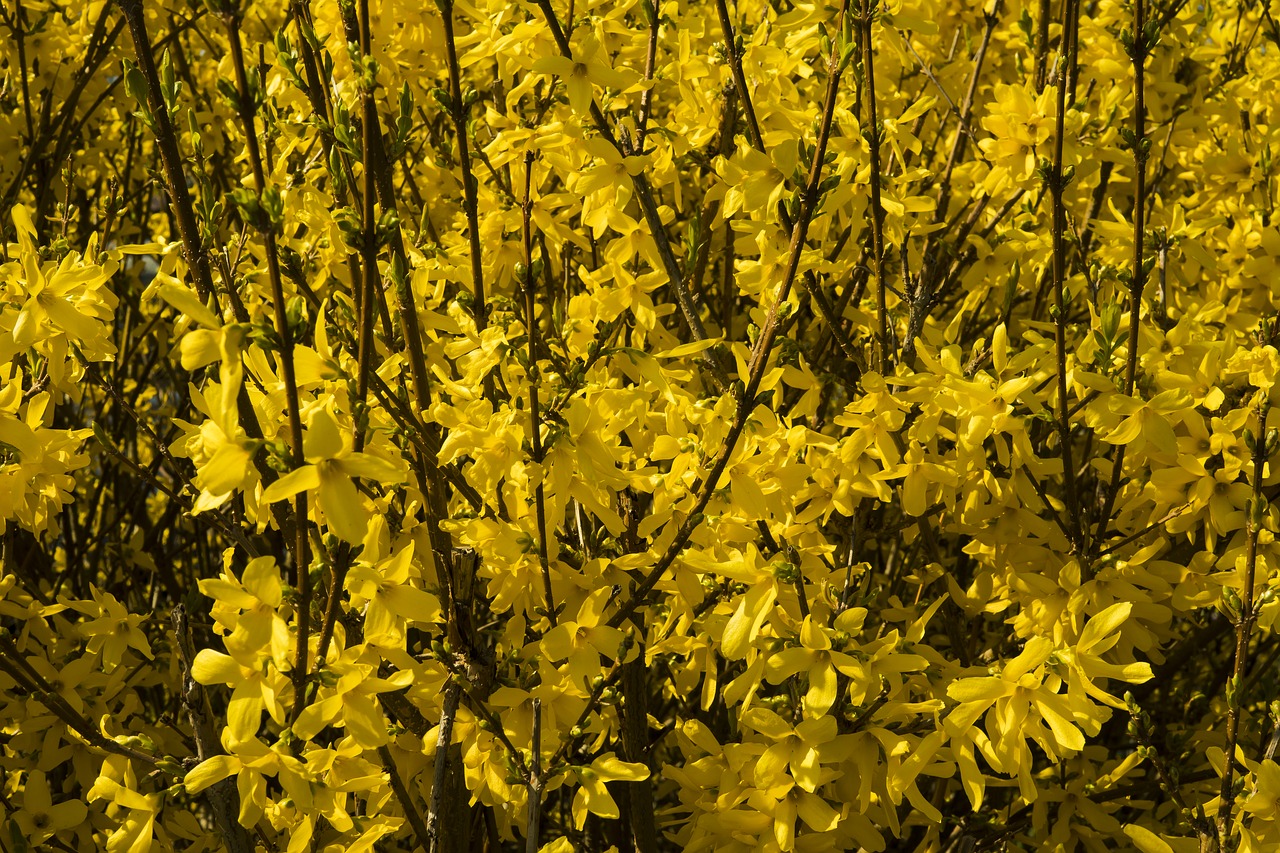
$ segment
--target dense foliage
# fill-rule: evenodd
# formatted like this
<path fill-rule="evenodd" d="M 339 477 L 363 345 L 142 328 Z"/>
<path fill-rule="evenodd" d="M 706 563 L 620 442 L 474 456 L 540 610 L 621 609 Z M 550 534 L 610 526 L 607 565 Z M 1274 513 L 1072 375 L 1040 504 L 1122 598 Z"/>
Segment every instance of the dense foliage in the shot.
<path fill-rule="evenodd" d="M 0 0 L 0 773 L 0 849 L 18 851 L 663 851 L 1276 850 L 1280 845 L 1280 570 L 1276 398 L 1280 247 L 1275 168 L 1280 5 L 1250 0 L 888 0 L 435 0 L 290 0 Z"/>

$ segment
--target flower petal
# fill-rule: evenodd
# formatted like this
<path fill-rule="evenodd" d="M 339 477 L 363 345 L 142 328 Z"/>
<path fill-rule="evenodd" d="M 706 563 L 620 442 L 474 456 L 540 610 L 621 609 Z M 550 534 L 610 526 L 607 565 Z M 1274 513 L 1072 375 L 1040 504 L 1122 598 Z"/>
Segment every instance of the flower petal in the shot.
<path fill-rule="evenodd" d="M 268 504 L 290 498 L 301 492 L 317 489 L 320 485 L 320 477 L 317 467 L 313 465 L 306 465 L 281 477 L 266 488 L 263 493 L 261 503 Z"/>

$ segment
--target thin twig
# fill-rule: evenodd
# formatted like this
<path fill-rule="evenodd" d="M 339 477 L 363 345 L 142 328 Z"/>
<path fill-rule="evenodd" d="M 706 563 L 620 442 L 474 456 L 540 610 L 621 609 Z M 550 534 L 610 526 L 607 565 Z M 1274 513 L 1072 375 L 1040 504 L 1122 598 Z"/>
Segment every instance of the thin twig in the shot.
<path fill-rule="evenodd" d="M 525 849 L 527 853 L 537 853 L 540 838 L 541 802 L 544 780 L 542 775 L 541 752 L 541 735 L 542 715 L 541 700 L 535 697 L 532 701 L 533 714 L 531 744 L 531 752 L 527 807 L 526 842 Z"/>
<path fill-rule="evenodd" d="M 468 237 L 474 306 L 472 311 L 478 333 L 483 334 L 487 324 L 487 308 L 480 237 L 478 196 L 475 176 L 472 169 L 467 127 L 468 109 L 461 87 L 461 72 L 454 31 L 454 0 L 440 0 L 440 9 L 444 25 L 446 55 L 449 77 L 449 112 L 454 126 L 464 194 L 463 205 L 468 225 Z M 495 390 L 491 373 L 485 379 L 486 394 L 492 399 Z"/>

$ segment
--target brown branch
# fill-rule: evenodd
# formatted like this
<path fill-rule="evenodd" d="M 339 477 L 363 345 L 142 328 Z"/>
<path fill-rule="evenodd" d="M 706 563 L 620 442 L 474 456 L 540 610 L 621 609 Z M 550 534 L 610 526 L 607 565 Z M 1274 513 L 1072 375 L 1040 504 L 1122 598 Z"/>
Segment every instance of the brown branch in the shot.
<path fill-rule="evenodd" d="M 768 155 L 742 65 L 742 53 L 738 50 L 736 34 L 729 13 L 726 0 L 717 0 L 717 9 L 722 31 L 723 39 L 738 97 L 748 118 L 748 136 L 755 149 Z M 807 269 L 802 276 L 802 287 L 825 324 L 829 333 L 847 359 L 855 365 L 861 365 L 861 356 L 844 331 L 842 323 L 842 311 L 832 307 L 814 273 Z M 780 200 L 777 210 L 780 222 L 788 232 L 793 231 L 794 223 L 785 203 Z M 725 152 L 724 127 L 722 123 L 722 156 Z M 726 110 L 730 104 L 726 98 Z M 726 323 L 726 335 L 730 331 Z"/>
<path fill-rule="evenodd" d="M 467 128 L 468 110 L 461 87 L 461 73 L 454 30 L 454 0 L 441 0 L 439 5 L 444 25 L 446 55 L 449 77 L 449 112 L 454 126 L 464 194 L 463 206 L 467 222 L 474 305 L 473 313 L 478 333 L 483 333 L 487 323 L 487 309 L 479 228 L 478 197 L 476 181 L 472 167 Z M 493 393 L 493 381 L 491 373 L 486 379 L 486 389 L 491 398 Z"/>
<path fill-rule="evenodd" d="M 1221 844 L 1226 845 L 1230 833 L 1235 796 L 1233 782 L 1236 763 L 1236 749 L 1244 703 L 1245 686 L 1251 630 L 1258 615 L 1254 606 L 1254 590 L 1256 579 L 1259 539 L 1269 505 L 1262 493 L 1262 484 L 1266 474 L 1266 468 L 1275 440 L 1266 425 L 1270 405 L 1267 394 L 1264 390 L 1259 395 L 1257 414 L 1259 430 L 1253 441 L 1252 495 L 1248 503 L 1244 587 L 1240 596 L 1240 611 L 1235 624 L 1236 638 L 1233 672 L 1226 691 L 1228 707 L 1224 767 L 1220 791 L 1220 801 L 1217 819 L 1217 833 Z"/>
<path fill-rule="evenodd" d="M 440 846 L 439 829 L 441 807 L 444 799 L 448 773 L 449 755 L 452 746 L 453 726 L 461 696 L 462 688 L 456 680 L 451 680 L 445 690 L 444 702 L 437 741 L 432 787 L 424 831 L 427 853 L 436 853 Z"/>
<path fill-rule="evenodd" d="M 529 776 L 527 808 L 526 841 L 525 847 L 526 853 L 537 853 L 539 846 L 541 814 L 541 800 L 544 783 L 541 759 L 541 731 L 542 717 L 541 700 L 536 698 L 532 700 L 533 714 L 531 744 L 531 764 Z"/>

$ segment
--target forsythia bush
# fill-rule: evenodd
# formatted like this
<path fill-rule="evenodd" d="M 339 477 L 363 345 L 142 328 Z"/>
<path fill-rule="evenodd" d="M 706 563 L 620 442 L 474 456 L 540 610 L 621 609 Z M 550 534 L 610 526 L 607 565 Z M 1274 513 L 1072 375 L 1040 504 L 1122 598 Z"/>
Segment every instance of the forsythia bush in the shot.
<path fill-rule="evenodd" d="M 1278 401 L 1280 4 L 1266 0 L 831 0 L 290 0 L 0 0 L 0 809 L 0 849 L 18 851 L 812 851 L 1139 850 L 1143 853 L 1280 850 L 1280 494 Z"/>

